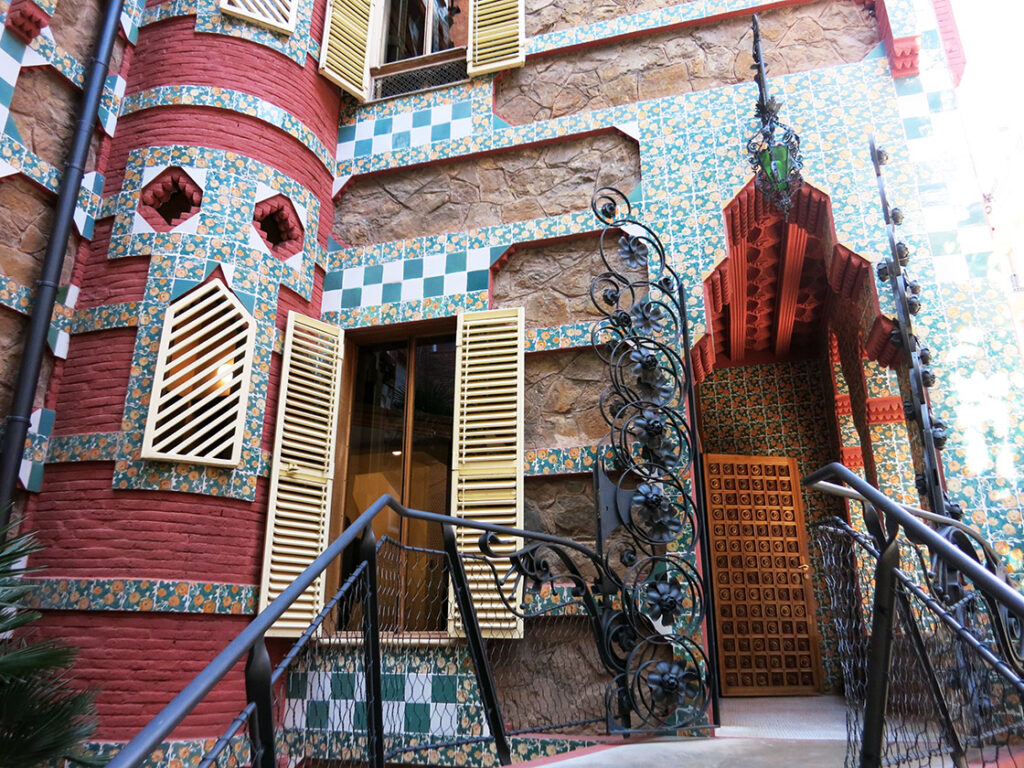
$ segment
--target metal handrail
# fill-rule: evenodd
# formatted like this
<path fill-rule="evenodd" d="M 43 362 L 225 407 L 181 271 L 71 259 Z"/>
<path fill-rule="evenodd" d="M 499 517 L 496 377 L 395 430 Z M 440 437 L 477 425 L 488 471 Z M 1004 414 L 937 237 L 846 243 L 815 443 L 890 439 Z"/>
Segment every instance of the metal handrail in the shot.
<path fill-rule="evenodd" d="M 838 480 L 854 489 L 862 500 L 870 504 L 903 527 L 910 539 L 925 546 L 935 555 L 972 580 L 976 588 L 989 598 L 1002 605 L 1019 619 L 1024 622 L 1024 596 L 1001 579 L 923 522 L 914 514 L 882 493 L 840 463 L 832 463 L 802 479 L 802 485 L 838 496 L 827 481 Z"/>
<path fill-rule="evenodd" d="M 575 550 L 598 562 L 598 555 L 592 550 L 574 541 L 544 533 L 529 531 L 406 508 L 388 494 L 379 498 L 334 540 L 282 593 L 261 612 L 173 699 L 108 763 L 108 768 L 133 768 L 147 758 L 151 753 L 255 644 L 261 641 L 266 632 L 346 548 L 357 540 L 382 510 L 389 508 L 400 516 L 450 526 L 475 529 L 484 532 L 518 538 L 522 537 Z"/>

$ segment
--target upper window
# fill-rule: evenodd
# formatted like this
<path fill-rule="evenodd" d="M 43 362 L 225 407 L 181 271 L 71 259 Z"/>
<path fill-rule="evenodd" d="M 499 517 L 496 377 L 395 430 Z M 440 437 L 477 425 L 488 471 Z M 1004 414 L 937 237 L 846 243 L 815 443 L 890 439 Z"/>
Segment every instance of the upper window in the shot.
<path fill-rule="evenodd" d="M 371 68 L 449 51 L 455 56 L 459 36 L 452 29 L 456 14 L 461 10 L 458 0 L 331 0 L 321 48 L 320 72 L 361 101 L 387 93 L 378 93 L 371 88 Z M 523 65 L 525 53 L 524 0 L 463 0 L 462 6 L 468 6 L 466 72 L 472 76 Z M 437 61 L 424 60 L 416 65 L 437 69 Z M 421 87 L 430 87 L 440 84 L 427 78 Z"/>
<path fill-rule="evenodd" d="M 389 0 L 388 7 L 383 63 L 393 62 L 450 49 L 453 45 L 450 32 L 455 11 L 448 0 Z"/>

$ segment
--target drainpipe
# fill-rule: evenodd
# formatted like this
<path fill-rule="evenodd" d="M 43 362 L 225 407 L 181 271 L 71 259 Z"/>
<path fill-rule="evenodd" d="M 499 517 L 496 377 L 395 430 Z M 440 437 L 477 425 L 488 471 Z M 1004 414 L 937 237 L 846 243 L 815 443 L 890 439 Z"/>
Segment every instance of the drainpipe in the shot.
<path fill-rule="evenodd" d="M 17 481 L 51 319 L 85 164 L 93 136 L 114 42 L 117 35 L 123 0 L 110 0 L 87 72 L 83 92 L 83 102 L 59 188 L 53 227 L 44 258 L 41 274 L 35 285 L 35 299 L 17 378 L 11 410 L 7 418 L 0 463 L 0 525 L 8 525 L 11 515 Z"/>

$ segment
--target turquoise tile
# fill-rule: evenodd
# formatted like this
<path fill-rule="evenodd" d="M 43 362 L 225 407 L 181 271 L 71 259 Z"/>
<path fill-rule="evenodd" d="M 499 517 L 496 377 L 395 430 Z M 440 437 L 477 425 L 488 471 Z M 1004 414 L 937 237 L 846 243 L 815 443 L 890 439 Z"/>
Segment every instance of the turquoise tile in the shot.
<path fill-rule="evenodd" d="M 475 270 L 467 273 L 467 291 L 483 291 L 489 289 L 489 270 Z"/>
<path fill-rule="evenodd" d="M 329 706 L 328 702 L 318 701 L 307 701 L 306 706 L 307 721 L 306 726 L 311 729 L 318 730 L 322 730 L 327 728 L 329 723 Z"/>
<path fill-rule="evenodd" d="M 392 118 L 388 117 L 389 118 L 383 118 L 377 119 L 374 123 L 374 135 L 384 135 L 391 132 L 392 124 Z"/>
<path fill-rule="evenodd" d="M 457 102 L 452 105 L 452 119 L 468 118 L 472 116 L 472 105 L 470 101 L 465 101 L 461 102 Z"/>
<path fill-rule="evenodd" d="M 385 701 L 403 701 L 405 697 L 405 675 L 392 673 L 383 673 L 381 676 L 381 683 L 382 699 Z"/>
<path fill-rule="evenodd" d="M 412 123 L 413 127 L 421 127 L 430 125 L 431 119 L 431 111 L 427 109 L 425 110 L 421 110 L 413 113 Z"/>
<path fill-rule="evenodd" d="M 393 303 L 401 301 L 401 295 L 402 283 L 389 283 L 383 285 L 382 296 L 382 303 Z"/>
<path fill-rule="evenodd" d="M 382 282 L 383 278 L 383 265 L 378 264 L 378 265 L 369 266 L 365 268 L 363 279 L 363 286 L 377 284 Z"/>
<path fill-rule="evenodd" d="M 904 96 L 916 94 L 923 92 L 923 86 L 918 75 L 909 77 L 896 79 L 894 82 L 896 90 L 897 96 Z"/>
<path fill-rule="evenodd" d="M 422 703 L 406 703 L 405 708 L 405 732 L 410 733 L 429 733 L 430 729 L 430 705 Z"/>
<path fill-rule="evenodd" d="M 445 273 L 450 274 L 458 272 L 465 271 L 466 267 L 466 251 L 459 251 L 447 254 L 446 260 Z"/>
<path fill-rule="evenodd" d="M 932 133 L 932 127 L 930 117 L 912 117 L 903 119 L 904 129 L 908 140 L 930 137 Z"/>
<path fill-rule="evenodd" d="M 341 305 L 343 309 L 360 307 L 361 298 L 361 288 L 351 288 L 342 290 Z"/>
<path fill-rule="evenodd" d="M 436 276 L 423 279 L 423 298 L 436 297 L 444 295 L 444 278 L 441 276 Z"/>
<path fill-rule="evenodd" d="M 434 703 L 457 703 L 458 679 L 456 675 L 439 675 L 432 675 L 431 688 L 431 701 Z"/>
<path fill-rule="evenodd" d="M 356 157 L 366 157 L 371 155 L 372 151 L 372 139 L 366 139 L 357 141 L 356 140 L 354 153 Z"/>
<path fill-rule="evenodd" d="M 450 122 L 431 126 L 431 141 L 444 141 L 450 139 Z"/>
<path fill-rule="evenodd" d="M 403 278 L 406 279 L 419 278 L 423 276 L 423 263 L 422 259 L 406 259 L 403 265 Z"/>
<path fill-rule="evenodd" d="M 342 288 L 343 278 L 343 271 L 327 272 L 324 278 L 323 289 L 324 291 L 337 290 Z"/>
<path fill-rule="evenodd" d="M 355 699 L 355 677 L 354 673 L 343 673 L 337 672 L 331 674 L 331 698 L 336 700 L 341 699 Z"/>
<path fill-rule="evenodd" d="M 411 133 L 408 131 L 400 131 L 392 135 L 392 149 L 394 150 L 410 148 L 411 144 Z"/>

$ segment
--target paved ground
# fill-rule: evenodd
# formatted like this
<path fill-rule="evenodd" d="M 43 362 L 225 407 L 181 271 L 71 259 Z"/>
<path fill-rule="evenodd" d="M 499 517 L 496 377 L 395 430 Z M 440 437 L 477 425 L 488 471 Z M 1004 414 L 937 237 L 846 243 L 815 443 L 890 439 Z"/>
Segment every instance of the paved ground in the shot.
<path fill-rule="evenodd" d="M 724 699 L 721 703 L 722 724 L 715 738 L 684 740 L 656 740 L 601 749 L 557 762 L 559 768 L 842 768 L 846 753 L 845 705 L 840 697 L 813 696 L 806 697 L 738 698 Z"/>

